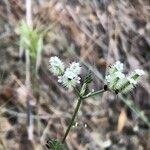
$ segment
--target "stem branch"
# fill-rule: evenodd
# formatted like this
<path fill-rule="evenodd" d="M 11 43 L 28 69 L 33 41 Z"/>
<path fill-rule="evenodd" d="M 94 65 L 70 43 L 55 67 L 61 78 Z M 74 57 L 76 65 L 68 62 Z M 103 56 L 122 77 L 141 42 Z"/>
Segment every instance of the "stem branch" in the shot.
<path fill-rule="evenodd" d="M 78 101 L 73 115 L 69 125 L 62 140 L 62 143 L 64 143 L 67 136 L 73 124 L 78 111 L 82 101 L 82 100 L 81 96 L 79 99 L 78 97 Z"/>
<path fill-rule="evenodd" d="M 84 99 L 88 98 L 89 97 L 94 96 L 101 93 L 105 92 L 105 90 L 103 89 L 101 90 L 99 90 L 95 92 L 92 92 L 82 97 Z"/>
<path fill-rule="evenodd" d="M 89 97 L 94 96 L 101 93 L 105 92 L 105 90 L 103 89 L 95 92 L 93 92 L 88 94 L 84 96 L 80 96 L 78 99 L 78 101 L 73 115 L 68 127 L 62 140 L 62 143 L 64 143 L 69 132 L 74 122 L 74 121 L 79 109 L 83 99 L 85 99 Z M 85 92 L 84 90 L 82 94 Z"/>

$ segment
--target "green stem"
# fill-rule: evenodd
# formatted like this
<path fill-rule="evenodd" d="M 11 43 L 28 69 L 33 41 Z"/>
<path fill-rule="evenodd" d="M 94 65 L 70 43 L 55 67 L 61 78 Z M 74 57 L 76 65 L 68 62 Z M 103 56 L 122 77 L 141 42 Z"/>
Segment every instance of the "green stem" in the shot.
<path fill-rule="evenodd" d="M 92 92 L 82 97 L 84 99 L 88 98 L 89 97 L 94 96 L 101 93 L 105 92 L 105 90 L 103 89 L 95 92 Z"/>
<path fill-rule="evenodd" d="M 67 136 L 73 124 L 78 111 L 80 106 L 82 102 L 82 98 L 80 97 L 79 96 L 78 100 L 75 110 L 69 125 L 62 140 L 62 143 L 64 143 Z"/>
<path fill-rule="evenodd" d="M 83 99 L 85 99 L 89 97 L 94 96 L 101 93 L 105 92 L 105 90 L 103 89 L 95 92 L 93 92 L 88 94 L 84 96 L 80 96 L 78 99 L 78 101 L 73 115 L 69 125 L 62 140 L 62 143 L 64 143 L 69 132 L 74 122 L 74 121 L 79 109 Z M 82 94 L 84 95 L 85 89 Z M 83 88 L 85 87 L 83 86 L 82 86 Z"/>

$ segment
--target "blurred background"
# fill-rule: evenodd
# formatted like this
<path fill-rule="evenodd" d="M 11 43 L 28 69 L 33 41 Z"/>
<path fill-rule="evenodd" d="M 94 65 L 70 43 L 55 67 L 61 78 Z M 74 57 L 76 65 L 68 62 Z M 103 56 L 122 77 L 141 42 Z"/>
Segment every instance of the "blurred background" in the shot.
<path fill-rule="evenodd" d="M 53 76 L 49 70 L 49 58 L 56 55 L 67 64 L 73 61 L 80 62 L 83 68 L 83 73 L 87 68 L 92 71 L 93 81 L 88 88 L 97 90 L 103 88 L 105 74 L 108 66 L 118 60 L 124 63 L 125 73 L 141 67 L 146 73 L 137 87 L 131 92 L 125 95 L 126 100 L 130 99 L 141 111 L 140 113 L 145 114 L 146 119 L 150 119 L 150 75 L 149 77 L 150 64 L 150 0 L 144 0 L 83 0 L 32 0 L 31 11 L 32 18 L 31 19 L 33 28 L 37 28 L 44 32 L 42 49 L 40 56 L 36 57 L 36 65 L 30 66 L 29 71 L 27 68 L 27 58 L 25 54 L 25 50 L 20 46 L 20 35 L 18 31 L 18 26 L 21 20 L 28 21 L 27 12 L 28 6 L 25 4 L 31 0 L 1 0 L 0 3 L 0 150 L 39 150 L 46 149 L 45 145 L 47 138 L 54 138 L 61 139 L 67 127 L 77 101 L 75 100 L 76 96 L 73 92 L 69 92 L 57 83 L 57 79 Z M 70 150 L 150 150 L 150 131 L 148 125 L 133 111 L 124 104 L 120 97 L 114 94 L 107 92 L 108 93 L 91 98 L 85 100 L 76 119 L 76 126 L 73 127 L 66 141 L 67 149 Z M 38 73 L 33 72 L 38 65 Z M 30 84 L 27 88 L 27 78 Z M 30 74 L 30 78 L 26 77 Z"/>

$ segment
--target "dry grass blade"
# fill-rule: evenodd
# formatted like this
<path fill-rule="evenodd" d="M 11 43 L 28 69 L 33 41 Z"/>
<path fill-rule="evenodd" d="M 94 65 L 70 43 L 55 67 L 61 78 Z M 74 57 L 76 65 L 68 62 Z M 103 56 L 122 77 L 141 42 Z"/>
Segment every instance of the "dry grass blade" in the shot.
<path fill-rule="evenodd" d="M 117 131 L 120 132 L 122 131 L 125 125 L 127 118 L 125 109 L 121 109 L 121 111 L 119 115 L 118 122 Z"/>

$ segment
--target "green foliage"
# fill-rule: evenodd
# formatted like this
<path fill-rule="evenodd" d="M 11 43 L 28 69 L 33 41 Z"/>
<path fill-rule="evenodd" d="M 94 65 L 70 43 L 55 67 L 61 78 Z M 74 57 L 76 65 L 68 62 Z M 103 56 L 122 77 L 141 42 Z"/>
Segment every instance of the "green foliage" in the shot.
<path fill-rule="evenodd" d="M 80 91 L 80 96 L 82 96 L 82 98 L 85 94 L 89 93 L 88 88 L 88 84 L 92 82 L 92 75 L 90 70 L 88 70 L 84 78 L 83 84 Z"/>
<path fill-rule="evenodd" d="M 87 83 L 88 84 L 92 82 L 92 74 L 90 70 L 88 71 L 87 72 L 84 78 L 84 83 Z"/>
<path fill-rule="evenodd" d="M 47 142 L 46 146 L 48 149 L 49 150 L 65 150 L 64 145 L 59 141 L 55 139 L 49 139 Z"/>
<path fill-rule="evenodd" d="M 19 25 L 20 41 L 20 46 L 25 49 L 28 50 L 29 50 L 29 54 L 32 62 L 35 62 L 37 58 L 37 57 L 41 52 L 43 45 L 43 37 L 42 33 L 39 32 L 41 31 L 36 28 L 35 29 L 32 27 L 27 25 L 27 23 L 23 21 L 21 21 L 21 23 Z"/>

